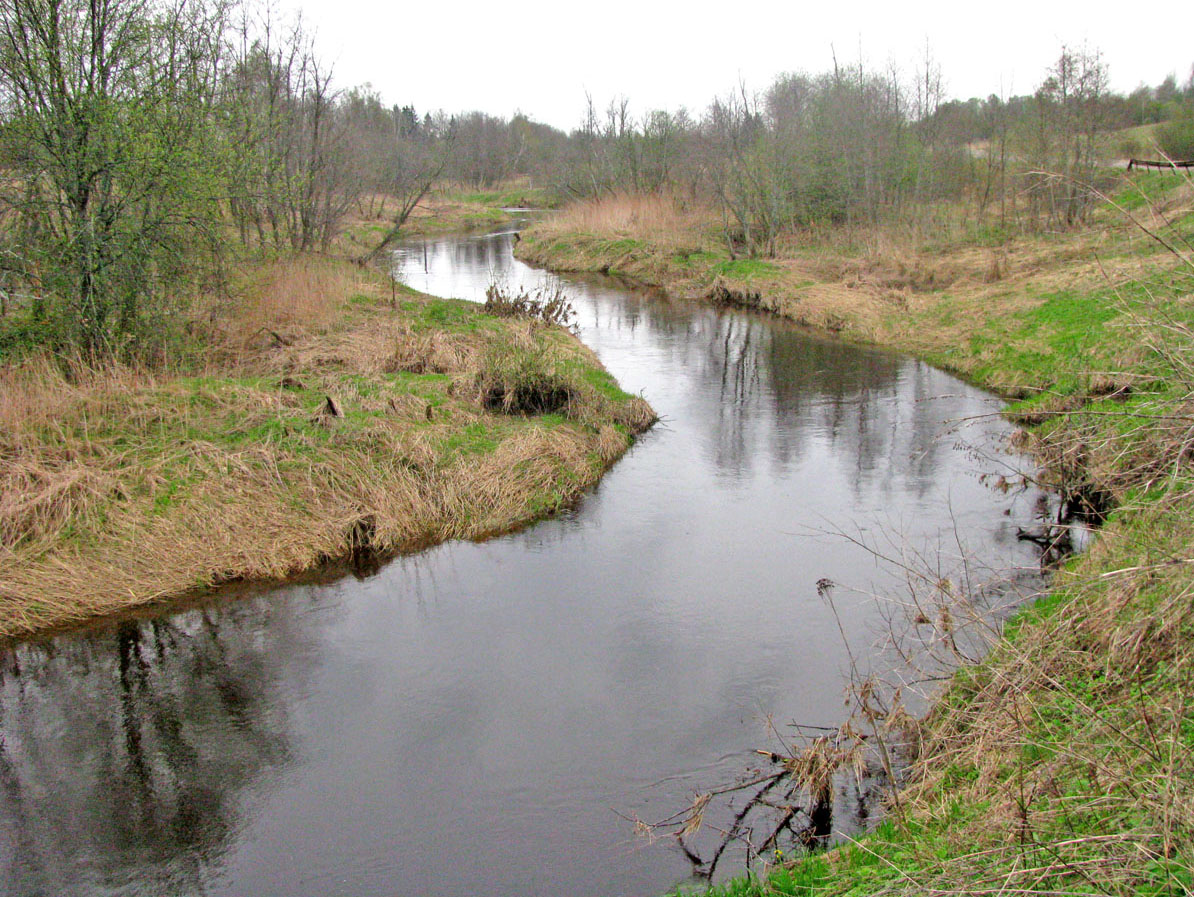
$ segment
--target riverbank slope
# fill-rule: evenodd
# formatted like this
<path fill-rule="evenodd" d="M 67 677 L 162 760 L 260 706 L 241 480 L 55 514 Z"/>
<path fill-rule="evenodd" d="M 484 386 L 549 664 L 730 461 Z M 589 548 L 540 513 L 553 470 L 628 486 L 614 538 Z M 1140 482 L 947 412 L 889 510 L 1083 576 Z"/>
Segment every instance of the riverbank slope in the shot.
<path fill-rule="evenodd" d="M 591 353 L 566 329 L 524 316 L 498 317 L 471 303 L 420 295 L 345 262 L 304 256 L 247 267 L 232 294 L 194 313 L 191 353 L 176 363 L 150 368 L 86 364 L 38 353 L 8 359 L 0 371 L 0 638 L 17 637 L 236 581 L 277 581 L 337 560 L 362 563 L 452 538 L 484 538 L 552 513 L 577 499 L 655 418 L 644 400 L 623 393 Z"/>
<path fill-rule="evenodd" d="M 762 879 L 732 881 L 720 894 L 1032 893 L 1188 894 L 1194 862 L 1194 712 L 1194 491 L 1189 469 L 1194 443 L 1194 269 L 1189 250 L 1193 225 L 1190 184 L 1175 176 L 1150 176 L 1126 183 L 1084 229 L 1055 234 L 1011 234 L 964 228 L 905 231 L 892 227 L 847 233 L 792 234 L 773 259 L 730 258 L 714 216 L 670 200 L 617 198 L 573 208 L 525 233 L 517 252 L 522 259 L 554 270 L 619 273 L 679 296 L 758 307 L 850 339 L 892 345 L 962 375 L 1015 401 L 1009 411 L 1046 464 L 1046 477 L 1071 509 L 1105 521 L 1094 548 L 1056 573 L 1051 593 L 1019 615 L 983 662 L 957 672 L 926 719 L 913 726 L 916 757 L 888 822 L 859 843 L 792 865 L 781 863 Z M 930 639 L 950 636 L 945 615 L 927 623 Z"/>

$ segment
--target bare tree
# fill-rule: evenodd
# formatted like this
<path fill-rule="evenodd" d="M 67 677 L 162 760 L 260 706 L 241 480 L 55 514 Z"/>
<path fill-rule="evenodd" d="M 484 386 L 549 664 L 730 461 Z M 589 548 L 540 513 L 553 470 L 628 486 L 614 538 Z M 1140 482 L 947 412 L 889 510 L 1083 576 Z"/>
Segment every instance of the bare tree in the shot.
<path fill-rule="evenodd" d="M 1045 213 L 1049 224 L 1071 226 L 1085 221 L 1093 199 L 1089 189 L 1097 163 L 1097 139 L 1104 131 L 1107 115 L 1108 76 L 1106 67 L 1098 51 L 1076 50 L 1063 46 L 1061 54 L 1035 95 L 1034 163 L 1038 171 L 1031 176 L 1030 185 L 1037 210 Z"/>
<path fill-rule="evenodd" d="M 455 142 L 453 132 L 437 134 L 429 130 L 419 138 L 395 141 L 388 155 L 383 190 L 396 200 L 396 208 L 389 217 L 387 230 L 370 250 L 356 260 L 361 264 L 372 264 L 399 238 L 401 230 L 415 209 L 442 175 L 451 160 Z"/>
<path fill-rule="evenodd" d="M 361 159 L 353 154 L 338 92 L 332 88 L 332 70 L 320 60 L 299 19 L 280 35 L 269 11 L 259 22 L 242 19 L 239 45 L 231 70 L 224 82 L 225 129 L 235 143 L 228 186 L 231 210 L 245 244 L 254 233 L 259 243 L 302 251 L 326 249 L 338 231 L 345 213 L 356 202 L 364 180 Z"/>

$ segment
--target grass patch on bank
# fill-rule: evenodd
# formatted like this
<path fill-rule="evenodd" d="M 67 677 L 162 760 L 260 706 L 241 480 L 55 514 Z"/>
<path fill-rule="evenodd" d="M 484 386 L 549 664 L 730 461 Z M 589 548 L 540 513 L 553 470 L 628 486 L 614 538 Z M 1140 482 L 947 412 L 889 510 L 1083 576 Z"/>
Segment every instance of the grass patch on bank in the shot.
<path fill-rule="evenodd" d="M 0 637 L 5 639 L 233 580 L 277 580 L 362 551 L 383 555 L 453 538 L 477 538 L 507 530 L 579 496 L 655 417 L 644 401 L 618 391 L 591 353 L 567 331 L 532 320 L 494 318 L 472 303 L 430 298 L 406 290 L 392 309 L 388 285 L 351 265 L 316 259 L 287 259 L 243 271 L 238 295 L 196 313 L 195 336 L 203 341 L 202 363 L 149 368 L 28 353 L 0 365 Z M 498 386 L 518 402 L 493 401 Z"/>
<path fill-rule="evenodd" d="M 553 209 L 558 207 L 560 203 L 559 195 L 553 190 L 522 183 L 493 190 L 468 192 L 465 188 L 451 194 L 458 201 L 495 209 L 512 208 L 537 209 Z"/>

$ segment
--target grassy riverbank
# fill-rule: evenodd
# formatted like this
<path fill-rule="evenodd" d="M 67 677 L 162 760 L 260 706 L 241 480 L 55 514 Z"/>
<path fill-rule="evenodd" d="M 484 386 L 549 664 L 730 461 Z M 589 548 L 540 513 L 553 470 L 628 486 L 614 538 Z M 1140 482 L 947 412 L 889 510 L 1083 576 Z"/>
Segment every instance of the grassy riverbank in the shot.
<path fill-rule="evenodd" d="M 1194 863 L 1194 500 L 1189 467 L 1194 450 L 1194 270 L 1187 243 L 1193 231 L 1190 184 L 1177 177 L 1154 176 L 1124 184 L 1087 229 L 1065 233 L 1009 235 L 975 229 L 944 214 L 930 226 L 791 235 L 773 259 L 730 259 L 713 216 L 665 200 L 621 198 L 574 208 L 524 234 L 517 253 L 531 262 L 560 270 L 608 271 L 658 286 L 675 295 L 760 307 L 848 338 L 907 350 L 1009 397 L 1026 439 L 1048 464 L 1050 482 L 1079 507 L 1111 512 L 1093 549 L 1057 574 L 1050 594 L 1016 618 L 984 663 L 960 670 L 914 735 L 919 752 L 889 822 L 857 844 L 774 871 L 770 879 L 731 882 L 724 894 L 1030 893 L 1189 894 Z M 939 619 L 929 639 L 948 637 Z M 1177 249 L 1170 253 L 1139 224 Z"/>
<path fill-rule="evenodd" d="M 445 184 L 432 189 L 415 208 L 401 230 L 402 239 L 414 239 L 440 235 L 481 231 L 512 223 L 521 216 L 514 209 L 553 209 L 560 203 L 557 194 L 549 189 L 533 186 L 525 180 L 515 180 L 486 191 L 459 185 Z M 355 256 L 367 251 L 389 230 L 397 199 L 379 196 L 363 199 L 347 218 L 344 231 L 337 240 L 337 249 L 346 255 Z"/>
<path fill-rule="evenodd" d="M 654 419 L 645 401 L 624 394 L 591 353 L 564 329 L 525 318 L 491 316 L 474 304 L 419 295 L 348 264 L 315 257 L 261 264 L 243 271 L 230 297 L 194 314 L 191 345 L 178 361 L 153 368 L 85 364 L 39 353 L 9 359 L 0 369 L 0 635 L 11 638 L 236 580 L 279 580 L 338 559 L 364 559 L 456 538 L 483 538 L 551 513 L 577 499 Z"/>

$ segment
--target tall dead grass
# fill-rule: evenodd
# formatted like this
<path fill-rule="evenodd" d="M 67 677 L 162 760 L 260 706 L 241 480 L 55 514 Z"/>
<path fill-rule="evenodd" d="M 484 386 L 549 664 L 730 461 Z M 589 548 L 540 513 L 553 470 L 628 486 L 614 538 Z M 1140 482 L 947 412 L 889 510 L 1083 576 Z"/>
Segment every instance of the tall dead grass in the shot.
<path fill-rule="evenodd" d="M 154 387 L 159 379 L 152 371 L 111 361 L 94 363 L 78 358 L 63 359 L 40 353 L 0 368 L 0 556 L 9 553 L 21 542 L 31 551 L 42 550 L 56 539 L 68 522 L 88 519 L 108 500 L 121 453 L 88 438 L 88 426 L 127 412 L 129 397 Z"/>
<path fill-rule="evenodd" d="M 77 356 L 66 357 L 37 353 L 0 367 L 0 438 L 10 439 L 21 433 L 62 420 L 82 401 L 113 402 L 134 391 L 151 387 L 159 381 L 159 375 L 146 367 L 131 365 L 112 360 L 96 361 Z"/>
<path fill-rule="evenodd" d="M 223 345 L 243 353 L 252 351 L 257 346 L 293 340 L 298 334 L 323 331 L 332 326 L 341 315 L 345 304 L 351 296 L 371 290 L 370 274 L 333 259 L 307 255 L 275 260 L 250 271 L 237 293 L 214 318 L 217 338 Z"/>
<path fill-rule="evenodd" d="M 575 203 L 548 217 L 536 227 L 537 231 L 549 236 L 557 236 L 570 233 L 596 234 L 613 238 L 622 237 L 664 246 L 692 245 L 694 234 L 704 234 L 719 224 L 716 212 L 710 208 L 666 194 L 641 194 L 619 193 Z"/>

